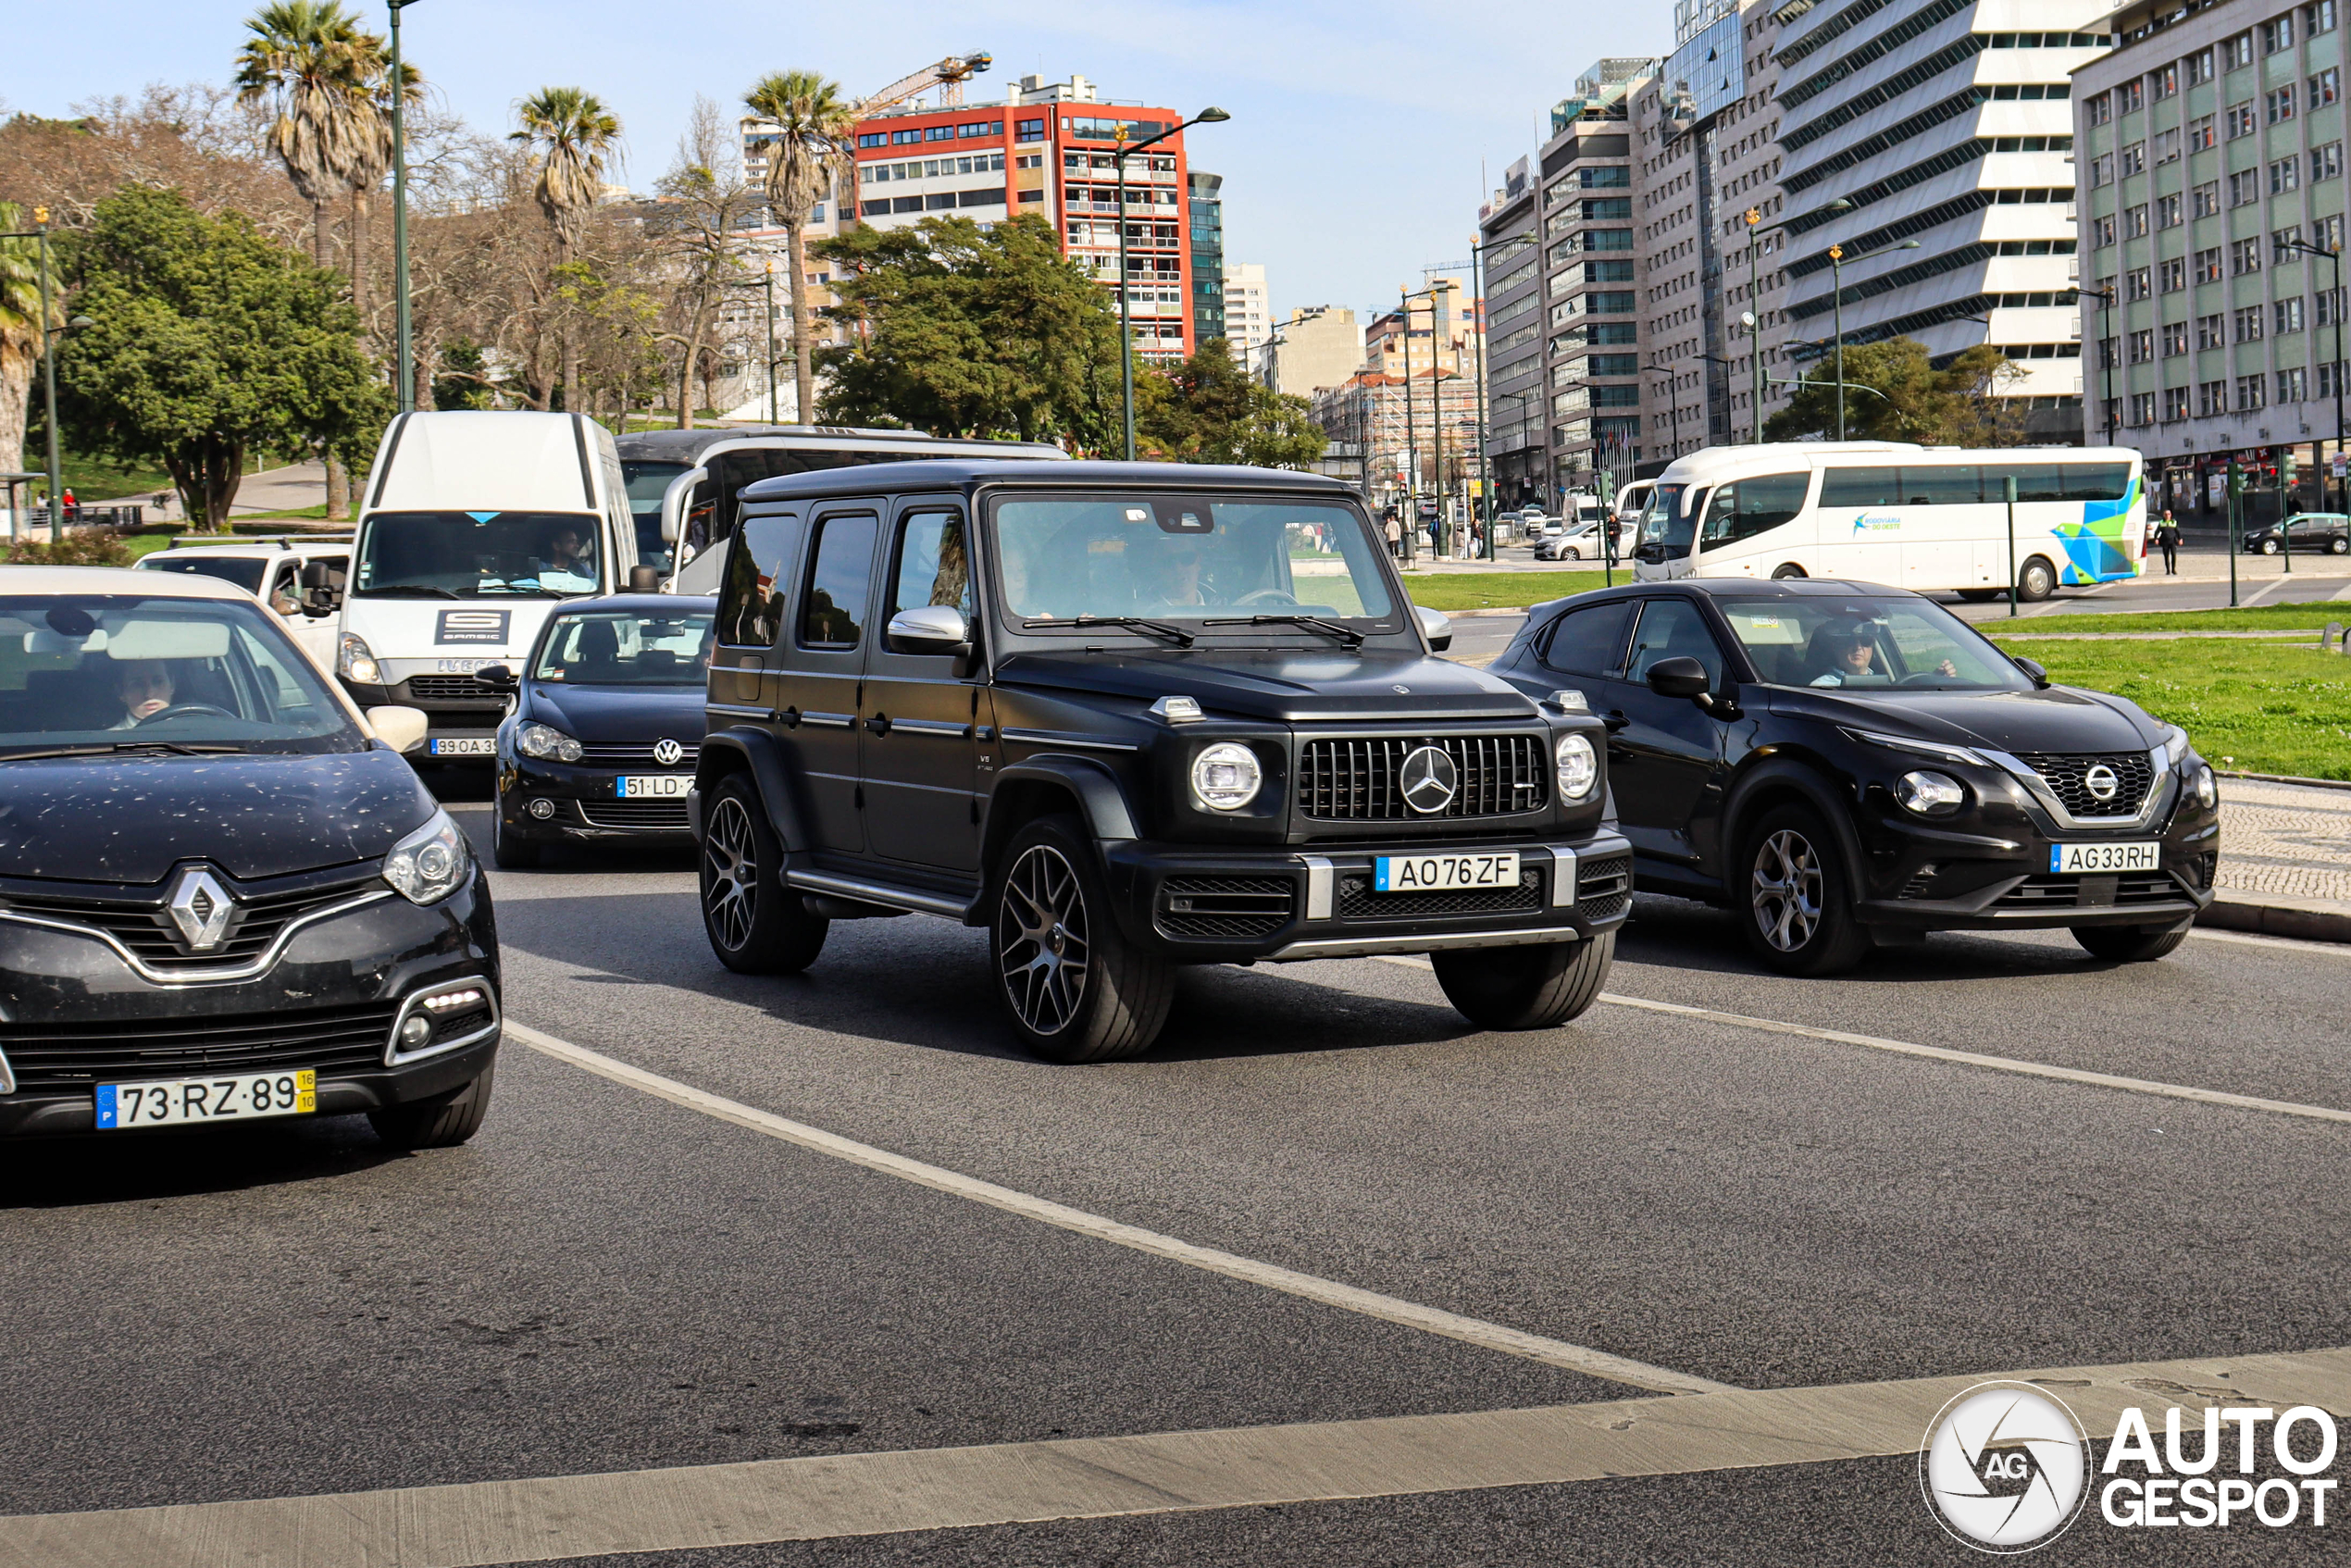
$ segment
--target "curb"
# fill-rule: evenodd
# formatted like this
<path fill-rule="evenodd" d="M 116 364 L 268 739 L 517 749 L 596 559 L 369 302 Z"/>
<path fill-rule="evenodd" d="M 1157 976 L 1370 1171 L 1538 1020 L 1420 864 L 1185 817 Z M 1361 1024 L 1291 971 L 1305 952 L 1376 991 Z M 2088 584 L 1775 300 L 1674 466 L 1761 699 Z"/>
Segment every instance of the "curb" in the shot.
<path fill-rule="evenodd" d="M 2279 776 L 2250 772 L 2214 769 L 2220 777 L 2336 790 L 2351 790 L 2351 781 L 2314 778 L 2293 776 Z"/>
<path fill-rule="evenodd" d="M 2321 901 L 2274 897 L 2259 903 L 2221 892 L 2196 917 L 2196 925 L 2304 940 L 2351 943 L 2351 906 Z"/>

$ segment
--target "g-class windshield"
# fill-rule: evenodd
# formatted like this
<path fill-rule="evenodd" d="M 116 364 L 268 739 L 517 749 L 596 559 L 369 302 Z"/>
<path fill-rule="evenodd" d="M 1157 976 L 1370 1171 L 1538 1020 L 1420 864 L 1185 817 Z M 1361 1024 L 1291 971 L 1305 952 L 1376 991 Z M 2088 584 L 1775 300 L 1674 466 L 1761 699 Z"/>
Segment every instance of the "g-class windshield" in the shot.
<path fill-rule="evenodd" d="M 994 507 L 995 538 L 1002 599 L 1015 629 L 1051 631 L 1112 620 L 1176 622 L 1213 633 L 1289 624 L 1312 632 L 1316 623 L 1387 619 L 1394 607 L 1372 538 L 1356 510 L 1343 504 L 1189 494 L 1130 494 L 1109 497 L 1006 498 Z M 1365 628 L 1343 628 L 1350 639 Z"/>
<path fill-rule="evenodd" d="M 360 598 L 572 597 L 598 592 L 603 582 L 596 517 L 582 514 L 519 512 L 378 512 L 369 517 L 360 543 L 350 591 Z"/>
<path fill-rule="evenodd" d="M 1784 686 L 1939 691 L 2025 691 L 2033 685 L 2009 659 L 1965 623 L 1933 603 L 1921 598 L 1857 598 L 1847 599 L 1715 600 L 1764 682 Z"/>

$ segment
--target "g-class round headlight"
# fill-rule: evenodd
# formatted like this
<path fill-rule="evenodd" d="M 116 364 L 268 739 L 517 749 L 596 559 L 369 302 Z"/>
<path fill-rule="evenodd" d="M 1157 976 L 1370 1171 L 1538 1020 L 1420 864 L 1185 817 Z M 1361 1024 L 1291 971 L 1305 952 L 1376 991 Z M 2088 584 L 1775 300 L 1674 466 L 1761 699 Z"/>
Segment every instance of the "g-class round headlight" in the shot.
<path fill-rule="evenodd" d="M 1203 805 L 1218 811 L 1236 811 L 1249 804 L 1256 796 L 1263 783 L 1262 769 L 1254 753 L 1243 744 L 1226 742 L 1205 747 L 1196 757 L 1191 767 L 1191 786 L 1194 796 Z"/>
<path fill-rule="evenodd" d="M 521 726 L 516 734 L 516 747 L 523 755 L 576 764 L 582 759 L 584 753 L 580 741 L 567 734 L 545 724 L 531 722 Z"/>
<path fill-rule="evenodd" d="M 1579 803 L 1590 794 L 1598 778 L 1597 755 L 1590 740 L 1579 732 L 1561 737 L 1555 748 L 1556 771 L 1561 799 Z"/>
<path fill-rule="evenodd" d="M 1917 815 L 1930 816 L 1947 815 L 1958 810 L 1965 799 L 1964 790 L 1957 781 L 1942 774 L 1927 771 L 1913 771 L 1904 775 L 1897 781 L 1894 791 L 1897 803 L 1905 809 Z"/>

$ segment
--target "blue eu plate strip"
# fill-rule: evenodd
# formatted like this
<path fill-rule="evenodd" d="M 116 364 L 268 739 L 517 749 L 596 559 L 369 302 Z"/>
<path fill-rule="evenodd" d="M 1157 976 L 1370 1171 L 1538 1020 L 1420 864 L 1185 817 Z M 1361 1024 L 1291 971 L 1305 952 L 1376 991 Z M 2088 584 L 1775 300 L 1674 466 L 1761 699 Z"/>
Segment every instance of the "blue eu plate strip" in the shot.
<path fill-rule="evenodd" d="M 2053 846 L 2050 852 L 2050 871 L 2054 874 L 2062 871 L 2062 859 L 2063 852 L 2061 846 Z"/>
<path fill-rule="evenodd" d="M 101 1129 L 118 1128 L 117 1085 L 98 1085 L 96 1089 L 96 1126 Z"/>

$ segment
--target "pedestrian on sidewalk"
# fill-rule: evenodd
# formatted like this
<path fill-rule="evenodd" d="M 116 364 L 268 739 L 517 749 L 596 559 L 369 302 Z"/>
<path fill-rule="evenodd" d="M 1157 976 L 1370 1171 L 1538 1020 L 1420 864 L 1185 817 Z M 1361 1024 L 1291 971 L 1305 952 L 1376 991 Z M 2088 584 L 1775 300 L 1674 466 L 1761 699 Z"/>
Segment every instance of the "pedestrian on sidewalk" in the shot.
<path fill-rule="evenodd" d="M 2156 529 L 2156 538 L 2162 554 L 2167 575 L 2176 575 L 2177 552 L 2181 538 L 2181 529 L 2171 510 L 2167 506 Z"/>

